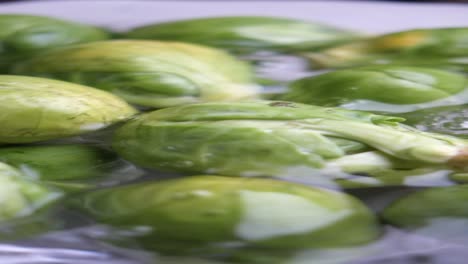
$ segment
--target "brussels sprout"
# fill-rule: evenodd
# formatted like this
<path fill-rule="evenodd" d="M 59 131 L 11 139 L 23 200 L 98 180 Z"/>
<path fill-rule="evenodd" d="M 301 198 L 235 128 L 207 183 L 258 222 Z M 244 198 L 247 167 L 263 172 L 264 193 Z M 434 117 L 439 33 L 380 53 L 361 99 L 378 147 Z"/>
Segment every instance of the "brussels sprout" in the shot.
<path fill-rule="evenodd" d="M 25 174 L 31 177 L 47 181 L 78 180 L 90 180 L 109 175 L 115 165 L 117 165 L 119 158 L 115 153 L 100 147 L 89 145 L 54 145 L 44 146 L 38 145 L 36 146 L 24 146 L 0 148 L 0 160 L 19 169 Z"/>
<path fill-rule="evenodd" d="M 248 65 L 219 50 L 190 44 L 136 40 L 119 40 L 98 42 L 72 46 L 44 53 L 18 66 L 15 70 L 18 73 L 56 78 L 84 84 L 112 92 L 131 103 L 143 106 L 158 107 L 209 101 L 239 100 L 245 98 L 255 97 L 258 87 L 250 83 L 252 76 Z"/>
<path fill-rule="evenodd" d="M 58 47 L 71 44 L 88 42 L 106 39 L 110 36 L 104 31 L 94 27 L 53 18 L 39 16 L 2 14 L 0 17 L 0 41 L 2 48 L 0 52 L 1 59 L 0 62 L 0 71 L 6 72 L 12 62 L 24 59 L 29 56 L 43 50 L 50 48 Z"/>
<path fill-rule="evenodd" d="M 468 165 L 467 141 L 453 137 L 422 132 L 400 124 L 401 118 L 377 115 L 370 113 L 276 101 L 261 101 L 257 102 L 219 103 L 196 104 L 163 109 L 142 115 L 130 121 L 116 131 L 112 146 L 123 157 L 144 167 L 183 172 L 200 172 L 214 174 L 255 176 L 264 175 L 283 175 L 295 168 L 341 169 L 348 172 L 364 172 L 378 168 L 411 168 L 417 165 L 449 165 L 463 168 Z"/>
<path fill-rule="evenodd" d="M 264 179 L 211 176 L 196 176 L 170 180 L 149 182 L 100 190 L 86 194 L 73 203 L 92 216 L 99 222 L 122 227 L 144 227 L 151 231 L 144 235 L 144 240 L 150 248 L 151 240 L 192 242 L 197 244 L 206 243 L 237 242 L 276 248 L 336 247 L 364 243 L 376 238 L 379 232 L 378 226 L 373 215 L 361 202 L 346 194 L 279 181 Z"/>
<path fill-rule="evenodd" d="M 425 226 L 435 225 L 439 221 L 445 220 L 448 225 L 455 220 L 463 220 L 465 228 L 464 233 L 466 235 L 466 225 L 468 222 L 468 186 L 464 185 L 432 188 L 425 190 L 416 192 L 395 201 L 383 211 L 382 215 L 384 219 L 392 224 L 409 229 L 421 228 Z M 450 227 L 446 225 L 445 230 L 448 230 Z"/>
<path fill-rule="evenodd" d="M 255 17 L 241 16 L 239 17 L 223 17 L 203 18 L 169 22 L 153 24 L 134 29 L 125 35 L 126 38 L 141 39 L 171 40 L 195 43 L 224 48 L 237 52 L 242 52 L 260 49 L 260 50 L 271 49 L 315 49 L 349 40 L 355 38 L 356 34 L 348 31 L 328 26 L 315 23 L 284 18 L 270 17 Z"/>
<path fill-rule="evenodd" d="M 0 203 L 0 221 L 5 221 L 20 217 L 27 216 L 48 203 L 56 199 L 60 196 L 60 193 L 48 189 L 43 186 L 27 180 L 18 170 L 4 163 L 0 163 L 0 185 L 2 189 Z"/>
<path fill-rule="evenodd" d="M 468 46 L 466 40 L 468 36 L 468 28 L 435 28 L 431 29 L 418 29 L 400 32 L 392 33 L 333 47 L 318 53 L 310 53 L 306 54 L 316 66 L 329 67 L 343 67 L 359 65 L 380 64 L 398 63 L 397 64 L 426 66 L 462 70 L 467 70 Z"/>
<path fill-rule="evenodd" d="M 0 80 L 0 122 L 2 126 L 0 133 L 0 143 L 21 143 L 32 142 L 76 135 L 99 129 L 132 116 L 136 111 L 122 100 L 109 93 L 88 87 L 60 81 L 32 77 L 1 75 Z"/>
<path fill-rule="evenodd" d="M 382 213 L 383 218 L 387 221 L 393 224 L 401 227 L 414 228 L 427 224 L 433 219 L 441 217 L 468 217 L 468 208 L 466 204 L 468 197 L 468 186 L 464 185 L 459 186 L 441 187 L 432 188 L 412 193 L 404 197 L 398 199 L 388 206 Z"/>
<path fill-rule="evenodd" d="M 338 106 L 350 109 L 390 112 L 406 112 L 448 104 L 462 104 L 468 102 L 468 98 L 462 96 L 458 97 L 461 92 L 468 91 L 468 79 L 463 75 L 436 69 L 418 67 L 396 66 L 375 66 L 340 70 L 301 79 L 294 82 L 290 85 L 290 90 L 280 99 L 324 106 Z"/>
<path fill-rule="evenodd" d="M 464 184 L 468 183 L 468 173 L 464 172 L 459 172 L 461 173 L 452 173 L 450 176 L 450 178 L 451 180 L 460 184 Z"/>
<path fill-rule="evenodd" d="M 463 105 L 451 106 L 445 106 L 421 110 L 401 115 L 406 119 L 405 123 L 415 127 L 421 130 L 452 135 L 463 138 L 468 138 L 468 104 Z"/>

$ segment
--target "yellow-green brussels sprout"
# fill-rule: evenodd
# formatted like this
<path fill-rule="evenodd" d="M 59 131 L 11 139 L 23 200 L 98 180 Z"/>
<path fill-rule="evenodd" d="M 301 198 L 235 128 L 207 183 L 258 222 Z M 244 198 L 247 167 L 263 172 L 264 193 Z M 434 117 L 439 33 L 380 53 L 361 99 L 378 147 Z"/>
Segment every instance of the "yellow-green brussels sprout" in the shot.
<path fill-rule="evenodd" d="M 142 183 L 100 190 L 85 194 L 71 203 L 100 222 L 120 227 L 137 227 L 149 230 L 141 237 L 146 246 L 151 247 L 159 241 L 169 244 L 178 241 L 197 244 L 231 242 L 259 245 L 263 247 L 283 248 L 336 247 L 365 243 L 374 239 L 379 235 L 378 225 L 374 216 L 362 203 L 347 194 L 280 181 L 264 179 L 211 176 L 195 176 L 177 179 Z"/>
<path fill-rule="evenodd" d="M 249 66 L 222 51 L 207 47 L 184 43 L 135 40 L 117 40 L 90 43 L 71 46 L 43 53 L 20 65 L 14 70 L 17 73 L 55 78 L 88 85 L 111 92 L 136 105 L 154 107 L 164 107 L 176 105 L 209 101 L 233 101 L 248 98 L 255 98 L 259 88 L 252 84 L 252 74 Z"/>
<path fill-rule="evenodd" d="M 359 65 L 380 64 L 391 64 L 424 66 L 457 70 L 467 70 L 468 45 L 466 40 L 468 36 L 468 28 L 461 27 L 459 28 L 445 28 L 417 29 L 387 34 L 336 46 L 322 51 L 318 53 L 309 53 L 305 55 L 311 59 L 315 66 L 324 67 L 346 67 Z"/>
<path fill-rule="evenodd" d="M 109 93 L 88 87 L 60 81 L 41 78 L 7 75 L 1 75 L 0 80 L 0 122 L 2 126 L 0 133 L 0 143 L 27 143 L 76 135 L 96 130 L 126 119 L 135 114 L 136 110 L 119 98 Z"/>

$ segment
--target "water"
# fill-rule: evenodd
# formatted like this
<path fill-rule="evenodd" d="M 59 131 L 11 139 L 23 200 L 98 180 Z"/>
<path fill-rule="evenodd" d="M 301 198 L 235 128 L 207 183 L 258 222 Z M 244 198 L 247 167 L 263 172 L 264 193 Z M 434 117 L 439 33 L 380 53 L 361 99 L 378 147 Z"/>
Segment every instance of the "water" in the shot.
<path fill-rule="evenodd" d="M 429 131 L 438 133 L 451 135 L 463 138 L 468 138 L 468 104 L 462 104 L 464 105 L 438 107 L 414 112 L 403 115 L 407 120 L 406 123 L 424 131 Z"/>
<path fill-rule="evenodd" d="M 189 264 L 232 263 L 344 264 L 364 264 L 399 263 L 403 264 L 432 263 L 450 264 L 455 263 L 465 263 L 468 256 L 468 238 L 465 234 L 468 229 L 468 222 L 463 219 L 440 219 L 420 229 L 411 231 L 394 227 L 382 219 L 383 233 L 375 242 L 360 246 L 335 249 L 306 249 L 283 252 L 275 252 L 271 250 L 235 251 L 239 245 L 226 243 L 225 247 L 233 249 L 226 255 L 195 254 L 183 256 L 164 256 L 156 251 L 144 249 L 134 238 L 141 230 L 125 230 L 97 224 L 85 216 L 58 206 L 49 216 L 49 221 L 58 223 L 48 227 L 49 231 L 32 236 L 25 235 L 0 244 L 0 263 L 6 264 L 156 264 L 185 263 Z M 397 199 L 431 186 L 448 186 L 456 184 L 444 170 L 414 175 L 398 186 L 386 186 L 349 189 L 348 193 L 360 199 L 377 214 Z M 320 72 L 309 72 L 303 59 L 292 56 L 259 53 L 247 58 L 257 62 L 257 71 L 267 84 L 264 91 L 267 95 L 283 92 L 287 83 L 295 79 Z M 408 123 L 424 131 L 430 131 L 464 137 L 468 137 L 468 106 L 458 106 L 440 107 L 428 112 L 418 112 L 407 114 Z M 180 174 L 163 173 L 137 168 L 129 164 L 118 163 L 118 168 L 113 175 L 102 182 L 100 186 L 114 186 L 130 181 L 140 181 L 180 177 Z M 112 128 L 84 136 L 57 141 L 59 143 L 79 143 L 108 144 Z M 289 172 L 295 176 L 282 176 L 281 179 L 316 186 L 341 189 L 330 181 L 312 181 L 307 176 L 309 172 L 301 172 L 301 167 Z M 375 179 L 365 176 L 353 176 L 354 182 L 371 183 Z M 445 101 L 450 102 L 454 98 L 450 98 Z M 433 106 L 440 106 L 439 102 Z"/>

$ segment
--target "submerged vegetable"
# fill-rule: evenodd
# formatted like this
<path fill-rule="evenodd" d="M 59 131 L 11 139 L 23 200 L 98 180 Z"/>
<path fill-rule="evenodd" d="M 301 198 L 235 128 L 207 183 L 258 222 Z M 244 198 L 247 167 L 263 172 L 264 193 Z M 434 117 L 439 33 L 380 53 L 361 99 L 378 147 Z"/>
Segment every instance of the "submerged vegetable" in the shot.
<path fill-rule="evenodd" d="M 44 53 L 18 66 L 14 71 L 18 73 L 50 77 L 84 84 L 112 92 L 131 103 L 143 106 L 160 107 L 208 101 L 233 101 L 248 98 L 254 98 L 259 88 L 252 84 L 252 75 L 249 66 L 222 51 L 211 48 L 196 45 L 172 42 L 165 42 L 134 40 L 120 40 L 118 41 L 106 41 L 77 45 Z"/>
<path fill-rule="evenodd" d="M 429 66 L 433 67 L 460 70 L 467 70 L 468 44 L 466 40 L 468 36 L 468 28 L 434 28 L 432 29 L 418 29 L 393 33 L 374 37 L 366 40 L 360 40 L 347 44 L 336 46 L 318 53 L 312 53 L 306 54 L 316 66 L 329 67 L 345 67 L 358 65 L 381 64 L 391 64 Z"/>
<path fill-rule="evenodd" d="M 65 82 L 47 79 L 21 76 L 3 75 L 0 79 L 0 122 L 2 126 L 0 133 L 0 143 L 26 143 L 76 135 L 99 129 L 128 118 L 137 112 L 124 101 L 109 93 L 88 87 Z"/>
<path fill-rule="evenodd" d="M 389 112 L 406 112 L 449 104 L 462 104 L 468 102 L 468 96 L 459 96 L 462 92 L 468 95 L 468 79 L 463 75 L 436 69 L 404 66 L 373 66 L 348 69 L 335 71 L 315 76 L 303 78 L 292 83 L 288 92 L 280 97 L 282 99 L 292 101 L 325 106 L 337 106 L 349 109 Z"/>
<path fill-rule="evenodd" d="M 2 14 L 0 17 L 0 40 L 2 47 L 0 54 L 0 71 L 4 72 L 9 68 L 11 63 L 22 60 L 42 50 L 73 44 L 101 40 L 109 38 L 108 33 L 100 29 L 90 26 L 54 18 L 29 15 L 22 15 Z"/>
<path fill-rule="evenodd" d="M 224 48 L 237 52 L 243 52 L 252 50 L 279 49 L 314 49 L 349 40 L 356 37 L 356 34 L 349 31 L 315 23 L 285 18 L 265 17 L 256 17 L 240 16 L 238 17 L 223 17 L 203 18 L 169 22 L 152 24 L 131 30 L 124 36 L 127 38 L 142 39 L 171 40 L 195 43 Z"/>
<path fill-rule="evenodd" d="M 395 225 L 406 228 L 417 228 L 432 224 L 439 220 L 447 219 L 447 225 L 449 219 L 455 220 L 457 219 L 465 221 L 464 227 L 468 221 L 468 186 L 464 185 L 459 186 L 441 187 L 433 188 L 413 193 L 397 200 L 384 210 L 382 214 L 385 220 Z"/>
<path fill-rule="evenodd" d="M 43 206 L 59 197 L 59 193 L 48 189 L 45 187 L 28 180 L 16 169 L 4 163 L 0 162 L 0 184 L 1 188 L 0 197 L 0 221 L 6 221 L 29 215 Z"/>
<path fill-rule="evenodd" d="M 462 139 L 436 134 L 425 133 L 400 124 L 402 118 L 376 115 L 370 113 L 276 101 L 262 101 L 245 103 L 207 103 L 168 108 L 144 114 L 130 121 L 116 131 L 112 146 L 123 157 L 144 167 L 183 172 L 199 172 L 230 175 L 280 175 L 296 173 L 298 169 L 319 169 L 328 170 L 337 175 L 337 168 L 347 172 L 365 172 L 385 168 L 399 168 L 410 169 L 419 166 L 451 166 L 463 169 L 468 163 L 468 142 Z"/>
<path fill-rule="evenodd" d="M 372 213 L 361 203 L 352 197 L 342 193 L 279 181 L 265 179 L 237 178 L 214 176 L 195 176 L 185 178 L 155 182 L 148 182 L 108 189 L 103 189 L 87 194 L 73 203 L 100 222 L 122 227 L 138 227 L 149 231 L 143 237 L 147 247 L 151 247 L 152 242 L 162 241 L 169 243 L 176 241 L 199 244 L 221 242 L 239 242 L 267 247 L 294 248 L 323 247 L 336 247 L 364 243 L 376 238 L 379 232 L 377 223 Z"/>
<path fill-rule="evenodd" d="M 115 153 L 100 147 L 89 145 L 49 145 L 47 146 L 38 145 L 34 146 L 24 146 L 0 148 L 0 160 L 6 163 L 14 166 L 20 169 L 23 173 L 35 178 L 38 178 L 45 181 L 95 180 L 105 176 L 109 176 L 112 169 L 118 162 L 119 158 Z"/>

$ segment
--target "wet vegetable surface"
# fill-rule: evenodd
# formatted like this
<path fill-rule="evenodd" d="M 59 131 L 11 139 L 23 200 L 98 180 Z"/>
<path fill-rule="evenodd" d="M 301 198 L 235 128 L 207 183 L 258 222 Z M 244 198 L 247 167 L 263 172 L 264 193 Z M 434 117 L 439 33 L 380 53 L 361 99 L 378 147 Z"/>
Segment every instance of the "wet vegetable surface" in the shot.
<path fill-rule="evenodd" d="M 16 169 L 4 163 L 0 162 L 0 179 L 2 188 L 1 197 L 2 195 L 1 202 L 0 221 L 6 221 L 31 214 L 43 206 L 57 198 L 60 194 L 60 193 L 41 185 L 27 179 Z"/>
<path fill-rule="evenodd" d="M 316 76 L 308 77 L 295 81 L 290 85 L 290 89 L 285 95 L 281 96 L 282 99 L 316 105 L 331 106 L 338 106 L 350 109 L 383 112 L 408 112 L 416 110 L 449 104 L 465 104 L 468 100 L 464 95 L 468 88 L 468 80 L 464 75 L 430 68 L 399 66 L 377 66 L 371 67 L 367 66 L 330 72 Z"/>
<path fill-rule="evenodd" d="M 125 35 L 125 38 L 181 41 L 208 45 L 228 49 L 235 52 L 243 52 L 270 49 L 288 50 L 301 49 L 315 49 L 342 42 L 348 41 L 359 36 L 355 33 L 342 29 L 335 28 L 331 26 L 291 19 L 272 17 L 254 17 L 241 16 L 237 17 L 219 17 L 195 19 L 190 20 L 161 23 L 149 25 L 134 29 Z"/>
<path fill-rule="evenodd" d="M 126 263 L 138 264 L 171 263 L 260 263 L 277 264 L 328 263 L 446 263 L 453 256 L 462 256 L 468 244 L 466 237 L 465 186 L 468 181 L 468 145 L 466 129 L 466 76 L 452 71 L 463 71 L 464 29 L 417 30 L 355 40 L 356 35 L 346 30 L 283 18 L 229 17 L 153 24 L 130 31 L 127 36 L 157 40 L 111 40 L 61 46 L 45 43 L 42 50 L 29 53 L 14 63 L 13 72 L 64 80 L 69 82 L 26 76 L 0 76 L 0 178 L 3 188 L 0 201 L 0 261 L 14 259 L 14 263 Z M 325 59 L 327 67 L 364 66 L 337 70 L 317 76 L 303 66 L 306 57 Z M 219 47 L 235 54 L 200 45 L 172 41 L 173 39 Z M 291 71 L 304 78 L 289 84 L 294 78 L 282 79 Z M 348 50 L 351 60 L 335 65 Z M 140 107 L 141 114 L 123 100 Z M 260 98 L 276 98 L 282 101 L 267 101 Z"/>
<path fill-rule="evenodd" d="M 446 28 L 418 29 L 387 34 L 334 47 L 318 53 L 313 53 L 307 54 L 316 67 L 347 67 L 361 65 L 388 64 L 423 66 L 461 71 L 467 72 L 466 54 L 468 53 L 468 45 L 466 41 L 468 34 L 468 27 L 461 27 L 459 28 Z"/>
<path fill-rule="evenodd" d="M 30 173 L 45 180 L 68 180 L 98 177 L 105 173 L 101 171 L 103 165 L 116 159 L 116 155 L 111 152 L 97 147 L 82 145 L 64 145 L 42 146 L 38 145 L 36 146 L 8 147 L 0 148 L 0 160 L 19 167 L 24 166 L 26 171 L 30 170 Z M 74 165 L 76 168 L 72 169 Z"/>
<path fill-rule="evenodd" d="M 26 15 L 1 14 L 0 17 L 0 42 L 2 45 L 0 64 L 0 70 L 3 73 L 7 72 L 12 63 L 23 60 L 43 50 L 67 45 L 71 44 L 82 43 L 106 39 L 110 37 L 108 33 L 102 29 L 69 21 L 49 17 Z"/>
<path fill-rule="evenodd" d="M 429 225 L 431 221 L 436 221 L 442 218 L 452 218 L 466 221 L 466 216 L 468 213 L 468 209 L 466 205 L 467 196 L 468 194 L 466 190 L 468 186 L 453 186 L 451 187 L 442 187 L 429 189 L 411 194 L 396 201 L 383 211 L 383 215 L 384 219 L 395 225 L 407 228 L 414 228 Z"/>
<path fill-rule="evenodd" d="M 268 176 L 289 174 L 296 167 L 309 168 L 310 178 L 317 177 L 317 169 L 321 169 L 332 178 L 339 177 L 339 171 L 366 173 L 373 173 L 382 169 L 408 169 L 421 167 L 442 166 L 463 170 L 468 162 L 465 155 L 468 144 L 465 140 L 438 134 L 424 133 L 399 124 L 403 119 L 335 108 L 329 108 L 278 101 L 264 101 L 247 103 L 208 103 L 169 108 L 148 113 L 135 118 L 123 126 L 116 132 L 113 144 L 114 149 L 126 159 L 145 167 L 181 172 L 252 176 Z"/>
<path fill-rule="evenodd" d="M 102 222 L 120 226 L 149 228 L 148 234 L 144 235 L 145 242 L 151 248 L 151 239 L 172 243 L 176 241 L 193 243 L 236 242 L 247 245 L 253 244 L 271 248 L 337 247 L 362 243 L 377 238 L 378 226 L 371 212 L 356 200 L 349 196 L 336 192 L 272 180 L 222 177 L 209 175 L 188 177 L 183 179 L 149 182 L 112 189 L 104 189 L 84 195 L 79 204 L 81 208 Z M 143 198 L 146 203 L 141 203 Z"/>
<path fill-rule="evenodd" d="M 74 46 L 43 53 L 17 66 L 14 72 L 20 74 L 34 75 L 64 80 L 88 85 L 111 92 L 123 98 L 133 104 L 158 108 L 176 105 L 209 101 L 234 101 L 249 98 L 255 98 L 259 87 L 252 83 L 252 73 L 250 68 L 247 64 L 236 59 L 223 51 L 187 43 L 147 41 L 141 40 L 115 40 L 113 41 L 97 42 Z"/>
<path fill-rule="evenodd" d="M 0 143 L 27 143 L 81 134 L 99 129 L 129 118 L 137 111 L 120 99 L 111 94 L 92 88 L 65 82 L 39 78 L 21 76 L 3 75 L 0 79 L 0 121 L 2 125 L 0 132 Z"/>

